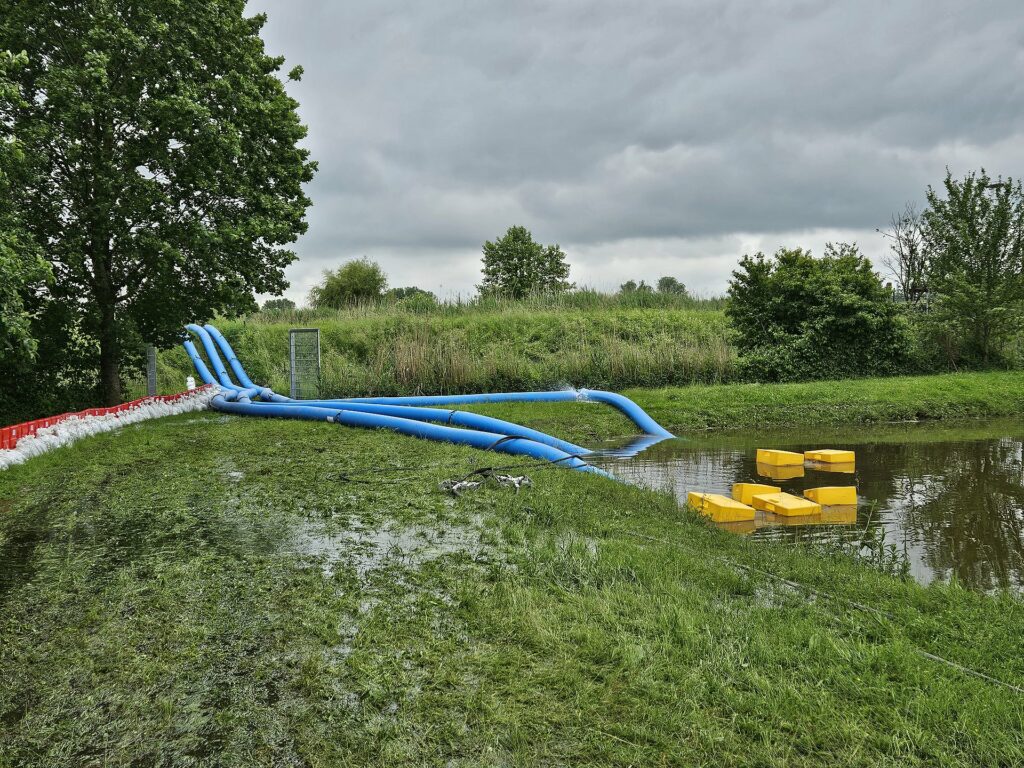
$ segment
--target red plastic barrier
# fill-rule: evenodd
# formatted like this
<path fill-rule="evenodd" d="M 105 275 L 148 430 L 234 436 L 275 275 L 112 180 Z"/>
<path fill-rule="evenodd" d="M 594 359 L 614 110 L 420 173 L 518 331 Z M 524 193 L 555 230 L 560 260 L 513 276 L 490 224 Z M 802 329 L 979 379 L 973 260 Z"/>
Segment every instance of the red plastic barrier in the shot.
<path fill-rule="evenodd" d="M 82 418 L 122 413 L 133 409 L 150 402 L 174 402 L 207 389 L 213 386 L 208 384 L 185 392 L 169 395 L 161 395 L 143 398 L 107 408 L 92 408 L 77 412 L 66 413 L 0 428 L 0 450 L 7 450 L 15 448 L 20 439 L 36 434 L 38 430 L 55 425 L 69 418 Z"/>

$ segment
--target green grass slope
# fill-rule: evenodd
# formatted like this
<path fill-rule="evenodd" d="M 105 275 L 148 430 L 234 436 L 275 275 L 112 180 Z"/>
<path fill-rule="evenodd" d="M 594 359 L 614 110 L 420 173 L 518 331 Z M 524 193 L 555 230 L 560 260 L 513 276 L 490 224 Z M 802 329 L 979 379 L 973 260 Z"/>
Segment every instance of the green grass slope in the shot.
<path fill-rule="evenodd" d="M 543 765 L 932 766 L 1015 765 L 1024 761 L 1024 696 L 924 657 L 931 653 L 1024 687 L 1024 605 L 1016 599 L 898 581 L 844 559 L 753 542 L 709 528 L 663 495 L 564 470 L 523 467 L 535 484 L 521 492 L 488 487 L 454 499 L 436 485 L 485 464 L 522 462 L 441 444 L 324 424 L 223 417 L 213 413 L 178 417 L 91 438 L 0 475 L 0 766 L 166 765 L 455 766 Z"/>
<path fill-rule="evenodd" d="M 288 329 L 305 325 L 321 328 L 322 392 L 326 397 L 543 389 L 577 386 L 617 389 L 629 386 L 653 387 L 725 380 L 733 374 L 734 352 L 728 342 L 724 315 L 720 310 L 673 308 L 547 309 L 518 304 L 500 304 L 488 310 L 440 311 L 420 315 L 390 306 L 308 316 L 304 313 L 258 315 L 246 320 L 223 321 L 216 324 L 229 339 L 253 380 L 283 392 L 288 392 Z M 173 349 L 160 354 L 159 381 L 170 391 L 181 387 L 192 367 L 182 349 Z"/>

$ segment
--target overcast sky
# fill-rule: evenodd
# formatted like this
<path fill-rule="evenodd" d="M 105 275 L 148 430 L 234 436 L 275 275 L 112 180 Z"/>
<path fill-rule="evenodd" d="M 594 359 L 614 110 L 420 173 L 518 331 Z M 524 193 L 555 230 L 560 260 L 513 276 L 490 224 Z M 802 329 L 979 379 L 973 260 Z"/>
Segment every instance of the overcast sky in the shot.
<path fill-rule="evenodd" d="M 303 82 L 289 86 L 310 129 L 308 144 L 321 169 L 310 187 L 309 231 L 296 245 L 300 260 L 289 269 L 290 297 L 301 302 L 322 271 L 364 254 L 382 264 L 393 286 L 415 285 L 445 296 L 470 294 L 479 280 L 480 245 L 515 224 L 525 225 L 541 243 L 559 242 L 568 255 L 575 283 L 612 290 L 623 281 L 673 275 L 704 296 L 722 293 L 736 259 L 744 253 L 801 245 L 819 252 L 828 240 L 855 240 L 876 262 L 886 243 L 875 230 L 908 201 L 922 202 L 927 185 L 941 185 L 947 165 L 957 176 L 982 165 L 992 174 L 1021 176 L 1024 164 L 1024 1 L 825 1 L 575 2 L 252 0 L 248 9 L 270 15 L 264 34 L 269 51 L 305 68 Z"/>

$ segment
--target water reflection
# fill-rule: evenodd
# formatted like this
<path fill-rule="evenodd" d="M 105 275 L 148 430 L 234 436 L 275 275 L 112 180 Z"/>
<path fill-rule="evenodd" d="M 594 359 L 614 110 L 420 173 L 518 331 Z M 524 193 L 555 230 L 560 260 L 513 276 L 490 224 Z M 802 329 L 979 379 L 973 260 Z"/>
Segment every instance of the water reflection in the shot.
<path fill-rule="evenodd" d="M 923 583 L 954 578 L 973 588 L 988 590 L 1000 588 L 1024 589 L 1024 422 L 1002 421 L 957 426 L 905 425 L 853 432 L 820 430 L 755 436 L 703 436 L 660 443 L 631 458 L 604 456 L 598 461 L 621 478 L 672 491 L 682 500 L 690 490 L 729 494 L 734 482 L 765 482 L 766 478 L 799 496 L 808 487 L 855 484 L 862 504 L 857 508 L 826 508 L 823 515 L 810 518 L 778 518 L 760 513 L 756 522 L 724 525 L 737 533 L 783 541 L 831 541 L 858 531 L 881 536 L 908 558 L 913 576 Z M 848 448 L 857 451 L 857 465 L 823 465 L 803 467 L 766 467 L 754 461 L 756 447 L 796 450 L 819 448 Z"/>

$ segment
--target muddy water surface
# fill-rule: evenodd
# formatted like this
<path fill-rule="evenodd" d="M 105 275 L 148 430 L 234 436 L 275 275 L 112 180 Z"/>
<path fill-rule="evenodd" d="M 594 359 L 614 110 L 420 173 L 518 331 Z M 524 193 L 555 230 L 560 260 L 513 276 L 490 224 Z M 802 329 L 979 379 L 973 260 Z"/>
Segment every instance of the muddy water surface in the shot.
<path fill-rule="evenodd" d="M 787 543 L 802 541 L 885 548 L 907 562 L 912 576 L 923 583 L 954 578 L 973 589 L 1024 591 L 1024 420 L 1005 420 L 946 425 L 903 424 L 853 430 L 822 429 L 738 434 L 699 435 L 660 443 L 631 458 L 605 457 L 598 462 L 625 480 L 673 491 L 684 503 L 688 490 L 729 494 L 734 482 L 758 482 L 777 485 L 798 496 L 807 488 L 832 485 L 857 485 L 859 502 L 857 508 L 826 510 L 824 515 L 806 518 L 781 518 L 759 512 L 755 522 L 724 525 L 737 533 Z M 856 450 L 856 465 L 832 473 L 819 468 L 783 468 L 777 473 L 755 463 L 756 448 L 775 448 L 798 451 L 820 448 L 842 448 Z"/>

